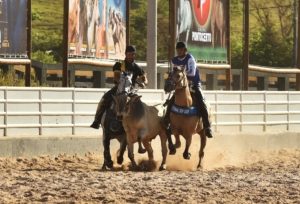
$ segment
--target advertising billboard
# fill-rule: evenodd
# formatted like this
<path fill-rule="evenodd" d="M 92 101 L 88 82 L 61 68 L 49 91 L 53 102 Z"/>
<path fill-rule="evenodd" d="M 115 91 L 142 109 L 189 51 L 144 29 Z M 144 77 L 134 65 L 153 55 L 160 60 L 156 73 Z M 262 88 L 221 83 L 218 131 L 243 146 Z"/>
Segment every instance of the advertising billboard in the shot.
<path fill-rule="evenodd" d="M 188 46 L 188 50 L 193 54 L 196 59 L 200 61 L 211 62 L 217 61 L 226 62 L 227 60 L 227 46 L 226 41 L 227 37 L 226 35 L 228 27 L 227 16 L 227 12 L 228 0 L 176 0 L 176 41 L 184 41 Z"/>
<path fill-rule="evenodd" d="M 27 52 L 27 32 L 26 28 L 27 24 L 27 0 L 0 0 L 0 55 L 10 57 L 27 57 L 26 50 Z"/>
<path fill-rule="evenodd" d="M 126 0 L 69 0 L 69 28 L 68 33 L 69 53 L 69 57 L 86 57 L 108 59 L 123 59 L 126 45 Z"/>

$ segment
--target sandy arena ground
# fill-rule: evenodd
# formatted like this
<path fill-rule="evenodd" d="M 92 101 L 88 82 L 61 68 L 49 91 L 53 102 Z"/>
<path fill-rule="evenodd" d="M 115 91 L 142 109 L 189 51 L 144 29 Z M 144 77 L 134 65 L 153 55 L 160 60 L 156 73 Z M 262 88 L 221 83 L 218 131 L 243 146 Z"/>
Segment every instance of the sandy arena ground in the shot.
<path fill-rule="evenodd" d="M 187 161 L 182 158 L 182 150 L 178 150 L 177 155 L 167 157 L 168 171 L 135 172 L 128 170 L 129 162 L 126 158 L 124 166 L 116 166 L 115 171 L 101 171 L 102 159 L 100 155 L 90 154 L 83 156 L 60 155 L 56 157 L 43 156 L 32 158 L 0 158 L 0 203 L 35 203 L 39 202 L 56 203 L 185 203 L 279 203 L 300 203 L 300 149 L 258 150 L 249 150 L 242 148 L 233 148 L 214 146 L 214 142 L 209 142 L 206 151 L 204 170 L 196 171 L 197 159 L 197 149 L 199 144 L 193 144 L 191 160 Z M 160 161 L 160 147 L 156 145 L 154 149 L 158 165 Z M 138 158 L 146 158 L 146 154 Z"/>

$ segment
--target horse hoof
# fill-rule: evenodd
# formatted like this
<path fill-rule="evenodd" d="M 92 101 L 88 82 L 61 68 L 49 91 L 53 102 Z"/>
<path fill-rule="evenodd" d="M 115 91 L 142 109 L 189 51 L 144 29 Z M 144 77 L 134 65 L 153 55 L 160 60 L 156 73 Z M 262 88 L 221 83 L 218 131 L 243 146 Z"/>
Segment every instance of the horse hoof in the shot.
<path fill-rule="evenodd" d="M 106 166 L 107 165 L 103 164 L 101 170 L 105 171 L 106 170 L 107 170 Z"/>
<path fill-rule="evenodd" d="M 139 171 L 142 170 L 138 167 L 140 166 L 134 165 L 130 168 L 132 168 L 132 171 Z"/>
<path fill-rule="evenodd" d="M 113 161 L 107 161 L 106 163 L 106 167 L 110 168 L 109 169 L 113 168 Z"/>
<path fill-rule="evenodd" d="M 203 166 L 200 164 L 197 165 L 197 170 L 203 170 Z"/>
<path fill-rule="evenodd" d="M 166 164 L 162 165 L 159 167 L 159 171 L 163 171 L 166 170 L 166 165 L 164 165 Z"/>
<path fill-rule="evenodd" d="M 176 148 L 172 149 L 169 150 L 169 155 L 175 155 L 176 153 Z"/>
<path fill-rule="evenodd" d="M 122 164 L 124 160 L 123 157 L 117 157 L 117 162 L 120 166 Z"/>
<path fill-rule="evenodd" d="M 184 159 L 189 160 L 191 156 L 191 154 L 187 152 L 186 154 L 186 152 L 184 153 L 183 154 Z"/>
<path fill-rule="evenodd" d="M 112 167 L 110 167 L 106 164 L 104 163 L 101 169 L 103 171 L 113 170 L 112 169 Z"/>
<path fill-rule="evenodd" d="M 142 148 L 139 148 L 138 151 L 139 154 L 143 154 L 146 153 L 146 149 Z"/>

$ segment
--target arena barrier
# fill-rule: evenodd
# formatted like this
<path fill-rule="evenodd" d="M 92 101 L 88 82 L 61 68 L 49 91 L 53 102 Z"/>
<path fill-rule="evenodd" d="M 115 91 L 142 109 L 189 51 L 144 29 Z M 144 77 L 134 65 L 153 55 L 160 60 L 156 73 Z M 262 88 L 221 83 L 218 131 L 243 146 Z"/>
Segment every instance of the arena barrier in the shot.
<path fill-rule="evenodd" d="M 89 127 L 94 117 L 95 110 L 100 99 L 108 89 L 65 88 L 54 88 L 42 87 L 36 88 L 14 87 L 0 87 L 0 136 L 36 136 L 40 135 L 47 136 L 78 135 L 99 135 L 99 130 L 95 130 Z M 268 133 L 285 131 L 292 132 L 300 132 L 300 92 L 290 91 L 204 91 L 206 100 L 210 105 L 212 125 L 215 132 L 228 133 L 240 132 L 245 133 L 255 133 L 264 132 Z M 138 91 L 143 96 L 142 99 L 145 103 L 154 105 L 163 103 L 167 97 L 163 90 L 156 90 L 147 89 Z"/>

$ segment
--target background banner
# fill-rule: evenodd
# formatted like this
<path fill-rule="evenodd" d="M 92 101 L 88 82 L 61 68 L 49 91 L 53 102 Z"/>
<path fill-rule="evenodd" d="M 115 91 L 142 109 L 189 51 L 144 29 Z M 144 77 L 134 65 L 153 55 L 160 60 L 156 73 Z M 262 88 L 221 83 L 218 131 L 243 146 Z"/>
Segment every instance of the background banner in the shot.
<path fill-rule="evenodd" d="M 0 0 L 0 55 L 15 57 L 27 57 L 27 33 L 26 29 L 27 23 L 27 0 Z"/>
<path fill-rule="evenodd" d="M 125 50 L 126 38 L 126 0 L 69 0 L 69 29 L 68 33 L 69 51 L 69 57 L 77 57 L 81 56 L 106 59 L 123 59 Z"/>
<path fill-rule="evenodd" d="M 218 61 L 227 62 L 227 52 L 226 35 L 228 24 L 226 21 L 227 17 L 227 10 L 228 0 L 176 0 L 176 26 L 177 24 L 176 33 L 176 41 L 184 41 L 188 45 L 188 49 L 194 56 L 197 60 L 202 61 L 209 62 Z"/>

